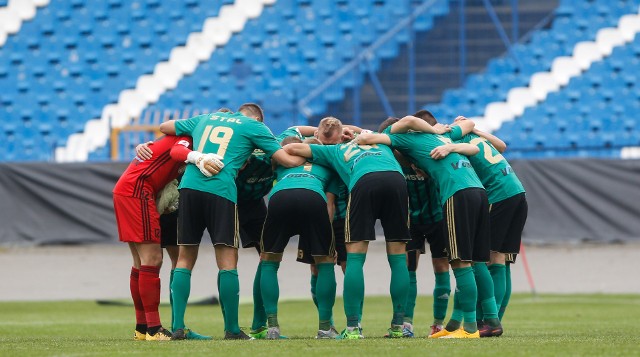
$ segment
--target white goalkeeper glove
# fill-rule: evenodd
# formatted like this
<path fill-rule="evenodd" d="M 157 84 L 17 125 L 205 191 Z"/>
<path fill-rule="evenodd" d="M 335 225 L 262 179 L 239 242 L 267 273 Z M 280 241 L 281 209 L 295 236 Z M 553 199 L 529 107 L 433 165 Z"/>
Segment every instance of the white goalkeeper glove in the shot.
<path fill-rule="evenodd" d="M 224 166 L 222 159 L 219 155 L 211 153 L 205 154 L 201 153 L 197 151 L 193 151 L 188 154 L 186 162 L 191 163 L 196 165 L 203 175 L 207 177 L 211 177 L 215 174 L 218 174 Z"/>

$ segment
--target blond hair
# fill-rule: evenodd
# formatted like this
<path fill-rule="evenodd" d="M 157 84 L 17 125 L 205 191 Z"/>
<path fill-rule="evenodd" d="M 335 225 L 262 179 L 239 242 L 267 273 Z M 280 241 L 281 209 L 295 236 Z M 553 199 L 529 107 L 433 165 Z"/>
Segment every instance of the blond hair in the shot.
<path fill-rule="evenodd" d="M 332 137 L 336 131 L 342 134 L 342 124 L 340 120 L 334 117 L 330 116 L 324 118 L 319 122 L 318 129 L 318 133 L 324 137 Z"/>
<path fill-rule="evenodd" d="M 309 137 L 311 138 L 306 138 L 303 142 L 303 143 L 308 144 L 317 144 L 322 145 L 322 142 L 318 139 L 314 137 Z"/>

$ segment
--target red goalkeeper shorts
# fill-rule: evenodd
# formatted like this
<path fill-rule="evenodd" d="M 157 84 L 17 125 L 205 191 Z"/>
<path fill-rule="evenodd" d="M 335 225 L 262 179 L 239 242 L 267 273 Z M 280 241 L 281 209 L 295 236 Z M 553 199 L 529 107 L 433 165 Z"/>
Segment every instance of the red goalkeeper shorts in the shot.
<path fill-rule="evenodd" d="M 156 208 L 155 200 L 142 198 L 131 197 L 114 194 L 113 196 L 115 213 L 119 236 L 119 240 L 123 242 L 144 243 L 160 243 L 160 231 L 159 214 Z"/>

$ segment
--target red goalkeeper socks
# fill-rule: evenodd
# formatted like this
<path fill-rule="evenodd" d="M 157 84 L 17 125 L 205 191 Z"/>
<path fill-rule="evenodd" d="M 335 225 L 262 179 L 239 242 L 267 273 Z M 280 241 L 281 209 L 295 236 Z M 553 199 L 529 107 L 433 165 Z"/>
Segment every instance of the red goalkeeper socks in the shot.
<path fill-rule="evenodd" d="M 156 327 L 161 325 L 159 313 L 158 309 L 160 300 L 160 287 L 161 287 L 159 275 L 160 267 L 150 266 L 143 266 L 140 267 L 139 280 L 139 287 L 140 295 L 144 309 L 146 321 L 148 328 Z"/>

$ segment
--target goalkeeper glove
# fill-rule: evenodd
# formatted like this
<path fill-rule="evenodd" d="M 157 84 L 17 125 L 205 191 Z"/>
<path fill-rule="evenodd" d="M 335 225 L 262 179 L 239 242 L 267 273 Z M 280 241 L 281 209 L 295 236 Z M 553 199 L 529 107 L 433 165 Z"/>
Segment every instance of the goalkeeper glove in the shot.
<path fill-rule="evenodd" d="M 186 162 L 191 163 L 196 165 L 203 175 L 207 177 L 211 177 L 216 174 L 224 167 L 224 163 L 220 160 L 223 158 L 218 155 L 212 153 L 204 154 L 197 151 L 193 151 L 188 154 Z"/>

